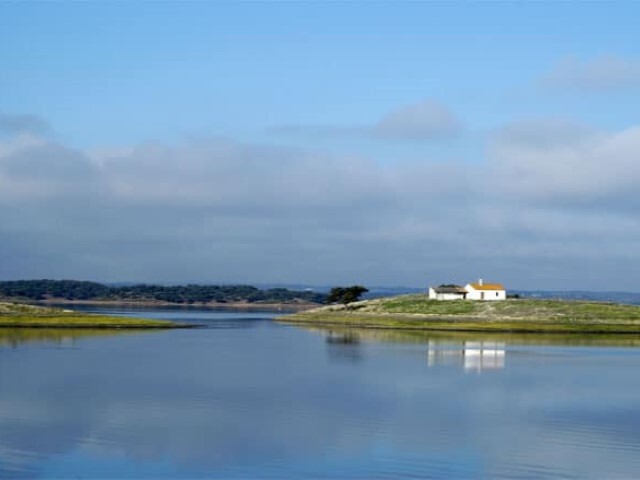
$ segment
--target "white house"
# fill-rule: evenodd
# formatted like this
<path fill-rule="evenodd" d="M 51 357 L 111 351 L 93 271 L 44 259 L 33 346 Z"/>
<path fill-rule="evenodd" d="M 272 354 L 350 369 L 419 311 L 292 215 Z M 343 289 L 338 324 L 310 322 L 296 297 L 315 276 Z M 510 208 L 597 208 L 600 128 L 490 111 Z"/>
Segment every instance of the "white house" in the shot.
<path fill-rule="evenodd" d="M 484 283 L 481 278 L 477 283 L 469 283 L 464 288 L 467 293 L 467 299 L 472 300 L 484 300 L 489 301 L 506 300 L 506 290 L 502 284 L 492 283 Z"/>
<path fill-rule="evenodd" d="M 467 291 L 463 287 L 455 285 L 448 285 L 450 286 L 430 287 L 428 291 L 428 298 L 438 300 L 462 300 L 466 299 L 467 295 Z"/>
<path fill-rule="evenodd" d="M 455 285 L 449 285 L 437 287 L 430 287 L 428 290 L 428 298 L 436 300 L 484 300 L 489 301 L 502 300 L 506 300 L 506 291 L 503 285 L 495 283 L 484 283 L 481 278 L 477 283 L 470 283 L 463 287 Z"/>

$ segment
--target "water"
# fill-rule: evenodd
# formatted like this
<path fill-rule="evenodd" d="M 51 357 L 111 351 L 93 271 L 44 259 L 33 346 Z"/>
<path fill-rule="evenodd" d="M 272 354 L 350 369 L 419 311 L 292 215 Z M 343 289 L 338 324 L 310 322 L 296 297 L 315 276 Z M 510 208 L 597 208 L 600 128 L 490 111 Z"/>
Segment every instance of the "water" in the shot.
<path fill-rule="evenodd" d="M 234 313 L 193 309 L 135 311 L 142 316 L 200 322 L 212 327 L 203 329 L 125 333 L 74 331 L 0 331 L 0 478 L 414 478 L 631 478 L 640 470 L 640 356 L 640 337 L 559 337 L 451 335 L 373 331 L 330 331 L 286 326 L 271 321 L 272 314 L 261 312 Z"/>

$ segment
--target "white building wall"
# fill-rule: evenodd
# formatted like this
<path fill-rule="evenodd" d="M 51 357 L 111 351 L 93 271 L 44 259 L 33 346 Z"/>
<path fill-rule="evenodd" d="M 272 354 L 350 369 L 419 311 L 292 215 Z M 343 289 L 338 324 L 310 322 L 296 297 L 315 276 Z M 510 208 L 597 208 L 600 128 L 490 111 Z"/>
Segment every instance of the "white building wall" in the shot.
<path fill-rule="evenodd" d="M 433 287 L 430 287 L 428 293 L 428 298 L 438 300 L 461 300 L 465 298 L 463 294 L 457 293 L 437 293 Z"/>
<path fill-rule="evenodd" d="M 436 298 L 439 300 L 460 300 L 464 299 L 464 298 L 463 294 L 455 293 L 439 293 Z"/>
<path fill-rule="evenodd" d="M 467 291 L 467 299 L 472 300 L 482 300 L 489 301 L 506 300 L 506 290 L 475 290 L 470 284 L 465 287 Z"/>

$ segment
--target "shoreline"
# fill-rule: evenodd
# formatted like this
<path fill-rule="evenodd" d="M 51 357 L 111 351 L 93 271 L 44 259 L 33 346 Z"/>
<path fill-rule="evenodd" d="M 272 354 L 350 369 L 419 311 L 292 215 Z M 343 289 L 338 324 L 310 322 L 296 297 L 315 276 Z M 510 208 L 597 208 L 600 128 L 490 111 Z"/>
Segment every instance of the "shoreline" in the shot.
<path fill-rule="evenodd" d="M 118 316 L 78 312 L 76 311 L 23 304 L 0 302 L 0 329 L 42 328 L 57 329 L 134 329 L 138 330 L 149 329 L 195 328 L 202 325 L 163 320 Z"/>
<path fill-rule="evenodd" d="M 317 319 L 312 317 L 303 319 L 284 316 L 274 319 L 280 323 L 303 326 L 338 327 L 349 329 L 391 330 L 438 332 L 514 333 L 549 334 L 557 333 L 576 334 L 605 334 L 628 335 L 640 335 L 640 327 L 635 325 L 615 324 L 583 324 L 539 323 L 519 324 L 503 322 L 488 322 L 478 319 L 470 319 L 466 321 L 453 321 L 446 319 L 434 319 L 430 322 L 396 317 L 387 320 L 389 324 L 385 324 L 384 320 L 377 322 L 372 322 L 370 317 L 362 316 L 351 318 L 338 317 Z"/>
<path fill-rule="evenodd" d="M 0 329 L 53 329 L 72 330 L 76 329 L 83 330 L 134 330 L 138 331 L 147 330 L 165 330 L 180 329 L 203 328 L 205 326 L 198 324 L 188 324 L 154 325 L 134 325 L 112 324 L 69 324 L 47 323 L 36 323 L 32 324 L 16 323 L 0 323 Z"/>
<path fill-rule="evenodd" d="M 0 299 L 0 301 L 41 306 L 62 305 L 95 306 L 108 306 L 147 307 L 168 307 L 191 308 L 200 308 L 242 310 L 278 310 L 296 312 L 304 311 L 320 307 L 320 304 L 308 303 L 288 303 L 284 302 L 280 303 L 238 302 L 208 302 L 180 303 L 152 300 L 78 300 L 56 299 L 52 299 L 33 301 L 22 301 L 18 299 Z"/>

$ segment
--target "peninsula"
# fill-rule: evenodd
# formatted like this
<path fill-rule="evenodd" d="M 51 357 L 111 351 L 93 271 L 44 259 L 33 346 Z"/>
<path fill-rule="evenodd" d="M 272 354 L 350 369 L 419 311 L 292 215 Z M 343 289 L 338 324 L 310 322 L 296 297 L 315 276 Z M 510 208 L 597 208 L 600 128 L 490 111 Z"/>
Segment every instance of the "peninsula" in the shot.
<path fill-rule="evenodd" d="M 447 301 L 431 300 L 424 294 L 391 297 L 357 302 L 347 305 L 332 305 L 280 317 L 277 320 L 287 323 L 298 324 L 369 328 L 451 331 L 479 331 L 573 333 L 640 333 L 640 306 L 601 302 L 531 299 L 510 299 L 498 302 L 461 300 Z"/>
<path fill-rule="evenodd" d="M 89 314 L 54 308 L 48 308 L 37 306 L 4 302 L 0 302 L 0 328 L 42 328 L 105 329 L 147 329 L 170 328 L 187 328 L 193 325 L 181 324 L 168 321 Z"/>

